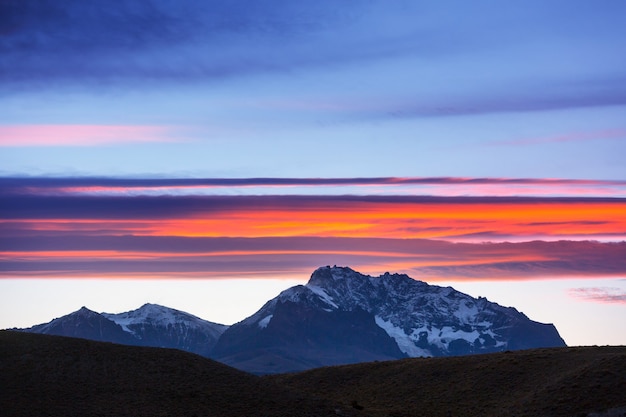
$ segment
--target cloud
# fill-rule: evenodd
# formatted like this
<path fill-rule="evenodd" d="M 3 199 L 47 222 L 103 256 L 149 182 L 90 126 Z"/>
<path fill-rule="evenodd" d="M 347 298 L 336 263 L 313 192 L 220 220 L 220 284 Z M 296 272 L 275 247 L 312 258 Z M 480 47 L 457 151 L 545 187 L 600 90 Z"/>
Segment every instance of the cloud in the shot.
<path fill-rule="evenodd" d="M 413 194 L 451 196 L 512 196 L 519 195 L 552 196 L 619 196 L 625 192 L 626 180 L 549 179 L 541 178 L 475 178 L 453 177 L 370 177 L 348 178 L 139 178 L 73 177 L 0 177 L 0 194 L 30 194 L 35 195 L 58 194 L 69 194 L 73 195 L 90 194 L 128 195 L 130 193 L 154 193 L 179 195 L 184 192 L 191 194 L 199 194 L 202 190 L 215 189 L 229 189 L 244 193 L 248 190 L 252 190 L 251 194 L 258 194 L 259 187 L 265 187 L 267 194 L 280 194 L 296 189 L 295 193 L 308 189 L 317 189 L 319 194 L 327 194 L 329 189 L 333 187 L 343 194 Z M 156 132 L 148 128 L 146 133 L 161 133 L 159 129 L 155 128 Z M 109 134 L 105 131 L 102 135 L 105 140 Z M 138 129 L 137 136 L 144 130 Z M 117 129 L 113 129 L 112 135 L 116 133 Z M 127 132 L 122 127 L 120 132 Z"/>
<path fill-rule="evenodd" d="M 573 297 L 587 301 L 610 304 L 626 304 L 626 291 L 620 288 L 612 287 L 586 287 L 584 288 L 573 288 L 569 290 L 569 294 Z"/>
<path fill-rule="evenodd" d="M 550 143 L 576 142 L 606 140 L 617 140 L 626 138 L 626 129 L 605 129 L 607 130 L 580 132 L 570 133 L 562 135 L 549 137 L 527 138 L 517 139 L 513 140 L 492 142 L 493 145 L 517 145 L 521 146 L 547 144 Z"/>
<path fill-rule="evenodd" d="M 0 125 L 0 147 L 62 146 L 94 146 L 108 144 L 137 142 L 142 143 L 174 141 L 170 135 L 172 129 L 164 126 L 103 125 Z"/>
<path fill-rule="evenodd" d="M 352 18 L 332 1 L 298 3 L 277 0 L 259 1 L 246 0 L 234 2 L 212 1 L 192 1 L 182 4 L 161 0 L 147 0 L 143 1 L 121 0 L 114 2 L 97 0 L 86 3 L 79 0 L 70 0 L 60 3 L 48 0 L 30 0 L 26 2 L 0 2 L 0 13 L 3 30 L 0 51 L 4 58 L 0 67 L 0 73 L 6 81 L 44 84 L 48 81 L 69 83 L 105 81 L 109 86 L 124 80 L 147 82 L 154 80 L 193 80 L 219 78 L 240 74 L 280 69 L 305 57 L 297 53 L 297 40 L 304 40 L 329 26 L 342 24 Z M 358 0 L 349 6 L 357 13 L 368 2 Z M 275 52 L 277 46 L 288 54 L 281 54 Z"/>
<path fill-rule="evenodd" d="M 623 85 L 624 79 L 610 76 L 606 77 L 598 75 L 597 79 L 587 85 L 584 92 L 571 93 L 576 89 L 569 85 L 555 86 L 554 81 L 548 79 L 536 81 L 537 85 L 529 86 L 524 90 L 513 85 L 507 89 L 505 95 L 492 91 L 481 91 L 455 92 L 443 87 L 437 96 L 426 99 L 405 98 L 401 93 L 389 101 L 379 100 L 368 108 L 356 105 L 353 109 L 347 108 L 342 110 L 356 119 L 406 119 L 436 117 L 447 117 L 504 113 L 537 112 L 567 109 L 616 106 L 626 106 L 626 89 Z M 586 134 L 549 138 L 537 138 L 491 142 L 495 145 L 524 145 L 547 142 L 556 142 L 589 139 Z M 601 135 L 605 138 L 619 138 L 624 136 L 624 129 L 612 129 L 590 135 Z M 488 80 L 475 80 L 486 89 L 490 84 Z M 615 86 L 608 91 L 604 88 L 607 83 Z M 532 90 L 536 93 L 529 97 L 528 90 Z M 520 74 L 523 79 L 527 76 Z"/>
<path fill-rule="evenodd" d="M 284 275 L 326 264 L 346 264 L 368 272 L 401 271 L 430 279 L 538 279 L 547 277 L 596 276 L 624 276 L 626 272 L 626 242 L 609 243 L 591 240 L 626 241 L 626 198 L 497 197 L 493 196 L 451 197 L 383 195 L 227 195 L 241 188 L 265 185 L 281 191 L 281 187 L 388 186 L 419 184 L 478 186 L 493 184 L 510 186 L 529 183 L 549 186 L 615 184 L 611 181 L 581 180 L 458 178 L 235 178 L 231 179 L 121 178 L 31 178 L 0 178 L 0 268 L 5 276 L 128 276 L 132 275 L 214 277 L 259 273 Z M 221 195 L 135 194 L 129 191 L 164 187 L 218 187 Z M 116 189 L 114 195 L 91 192 L 100 189 Z"/>
<path fill-rule="evenodd" d="M 348 265 L 367 272 L 378 273 L 389 271 L 405 272 L 417 278 L 432 281 L 454 279 L 493 280 L 520 280 L 583 276 L 588 278 L 612 276 L 623 276 L 626 271 L 626 244 L 610 244 L 594 242 L 541 242 L 478 244 L 463 244 L 421 239 L 310 237 L 218 238 L 190 238 L 171 236 L 86 236 L 59 234 L 55 235 L 23 236 L 0 242 L 0 277 L 54 276 L 85 277 L 97 276 L 114 278 L 121 276 L 186 277 L 206 278 L 232 276 L 273 275 L 278 278 L 297 272 L 306 273 L 318 266 L 328 264 Z"/>
<path fill-rule="evenodd" d="M 69 1 L 31 0 L 1 2 L 0 69 L 4 90 L 25 88 L 38 89 L 68 85 L 88 86 L 96 90 L 172 84 L 194 84 L 234 77 L 274 74 L 285 80 L 295 73 L 317 80 L 324 74 L 325 86 L 320 86 L 334 102 L 351 103 L 339 111 L 352 117 L 369 119 L 495 113 L 626 104 L 626 94 L 615 57 L 620 52 L 619 43 L 609 41 L 623 38 L 623 4 L 595 10 L 580 4 L 553 2 L 550 6 L 540 3 L 523 7 L 480 2 L 471 5 L 405 2 L 391 4 L 381 0 L 356 0 L 346 4 L 330 0 L 299 2 L 282 0 L 192 1 L 181 4 L 163 0 Z M 589 22 L 602 24 L 602 32 L 584 30 L 574 23 L 582 16 Z M 341 86 L 357 84 L 380 85 L 357 95 Z M 375 105 L 363 109 L 362 104 L 369 95 Z M 297 90 L 311 91 L 300 83 Z"/>
<path fill-rule="evenodd" d="M 143 195 L 48 195 L 8 193 L 0 196 L 0 227 L 22 232 L 48 231 L 85 234 L 106 234 L 108 230 L 127 230 L 128 234 L 142 235 L 259 237 L 284 236 L 372 237 L 445 239 L 455 241 L 487 241 L 547 239 L 551 240 L 566 239 L 580 240 L 597 239 L 622 240 L 626 237 L 626 200 L 617 198 L 491 197 L 457 197 L 346 195 L 172 195 L 149 196 Z"/>

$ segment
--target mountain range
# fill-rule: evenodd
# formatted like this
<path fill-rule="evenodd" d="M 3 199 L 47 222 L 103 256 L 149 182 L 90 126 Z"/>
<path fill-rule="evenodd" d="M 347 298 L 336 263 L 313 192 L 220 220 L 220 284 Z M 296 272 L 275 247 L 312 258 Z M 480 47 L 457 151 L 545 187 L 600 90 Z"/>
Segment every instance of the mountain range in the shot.
<path fill-rule="evenodd" d="M 545 347 L 558 347 L 566 345 L 554 326 L 533 321 L 512 307 L 504 307 L 480 297 L 475 298 L 451 288 L 431 285 L 402 274 L 386 274 L 376 277 L 361 274 L 347 267 L 327 266 L 315 270 L 307 284 L 292 287 L 282 292 L 250 317 L 230 326 L 210 322 L 184 312 L 149 303 L 136 310 L 119 314 L 97 313 L 85 308 L 47 323 L 20 330 L 29 332 L 67 336 L 131 345 L 175 348 L 205 356 L 250 373 L 267 374 L 305 370 L 324 366 L 416 357 L 453 356 Z"/>

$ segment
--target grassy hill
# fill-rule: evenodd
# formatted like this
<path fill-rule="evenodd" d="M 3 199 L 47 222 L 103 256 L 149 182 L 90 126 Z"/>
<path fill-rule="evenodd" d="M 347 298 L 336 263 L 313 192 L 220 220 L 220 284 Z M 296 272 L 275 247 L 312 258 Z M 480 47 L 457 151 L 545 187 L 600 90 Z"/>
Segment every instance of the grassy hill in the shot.
<path fill-rule="evenodd" d="M 460 357 L 434 358 L 417 358 L 395 361 L 322 368 L 295 374 L 287 374 L 265 377 L 269 380 L 290 386 L 361 410 L 362 415 L 373 417 L 466 416 L 496 417 L 515 416 L 561 416 L 565 417 L 602 416 L 626 416 L 626 347 L 577 347 L 573 348 L 553 348 Z"/>
<path fill-rule="evenodd" d="M 8 331 L 0 331 L 0 413 L 3 417 L 22 416 L 183 416 L 188 417 L 199 416 L 335 416 L 336 407 L 309 394 L 303 395 L 271 381 L 236 370 L 214 361 L 178 350 L 124 346 L 78 339 Z M 344 415 L 350 415 L 351 409 L 344 410 Z"/>
<path fill-rule="evenodd" d="M 411 359 L 323 368 L 299 373 L 257 377 L 199 356 L 175 350 L 126 346 L 53 336 L 6 331 L 0 331 L 0 408 L 2 416 L 230 416 L 297 416 L 428 417 L 493 416 L 615 417 L 626 415 L 626 347 L 591 347 L 543 349 L 461 357 Z"/>

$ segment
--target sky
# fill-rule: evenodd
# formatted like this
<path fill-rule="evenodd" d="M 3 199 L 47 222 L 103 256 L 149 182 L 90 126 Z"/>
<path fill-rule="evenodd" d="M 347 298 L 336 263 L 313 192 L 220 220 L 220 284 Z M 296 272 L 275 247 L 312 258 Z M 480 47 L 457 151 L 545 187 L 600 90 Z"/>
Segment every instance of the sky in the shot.
<path fill-rule="evenodd" d="M 129 311 L 149 301 L 186 311 L 210 321 L 232 324 L 250 315 L 285 288 L 304 283 L 318 266 L 342 265 L 373 276 L 393 271 L 516 308 L 538 322 L 554 323 L 568 345 L 626 345 L 626 26 L 624 1 L 473 1 L 369 0 L 300 2 L 272 0 L 202 1 L 0 0 L 0 328 L 23 327 L 45 322 L 85 306 L 99 312 Z"/>

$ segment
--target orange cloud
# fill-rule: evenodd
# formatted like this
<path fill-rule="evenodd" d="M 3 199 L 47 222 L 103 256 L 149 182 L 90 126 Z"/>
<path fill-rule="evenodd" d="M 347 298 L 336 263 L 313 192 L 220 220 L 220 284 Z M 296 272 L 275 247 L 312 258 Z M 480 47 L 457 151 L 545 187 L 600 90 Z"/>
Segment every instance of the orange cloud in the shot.
<path fill-rule="evenodd" d="M 580 239 L 626 240 L 626 201 L 559 201 L 525 200 L 481 203 L 474 201 L 440 199 L 427 202 L 360 201 L 350 200 L 313 201 L 309 204 L 285 199 L 268 201 L 258 197 L 256 205 L 238 204 L 219 209 L 209 206 L 176 217 L 160 215 L 152 219 L 148 210 L 145 215 L 128 213 L 134 217 L 129 219 L 89 218 L 66 218 L 12 219 L 0 220 L 0 227 L 31 232 L 56 232 L 101 235 L 124 234 L 143 236 L 228 237 L 275 237 L 298 236 L 339 237 L 377 237 L 415 239 L 441 239 L 453 241 L 487 241 L 549 239 Z"/>
<path fill-rule="evenodd" d="M 430 280 L 453 279 L 530 279 L 571 276 L 626 276 L 626 243 L 611 243 L 626 240 L 626 200 L 599 198 L 546 198 L 347 196 L 126 196 L 39 196 L 11 194 L 0 199 L 0 277 L 35 276 L 100 276 L 203 277 L 257 275 L 292 276 L 328 264 L 349 265 L 370 274 L 388 271 L 403 272 Z"/>

